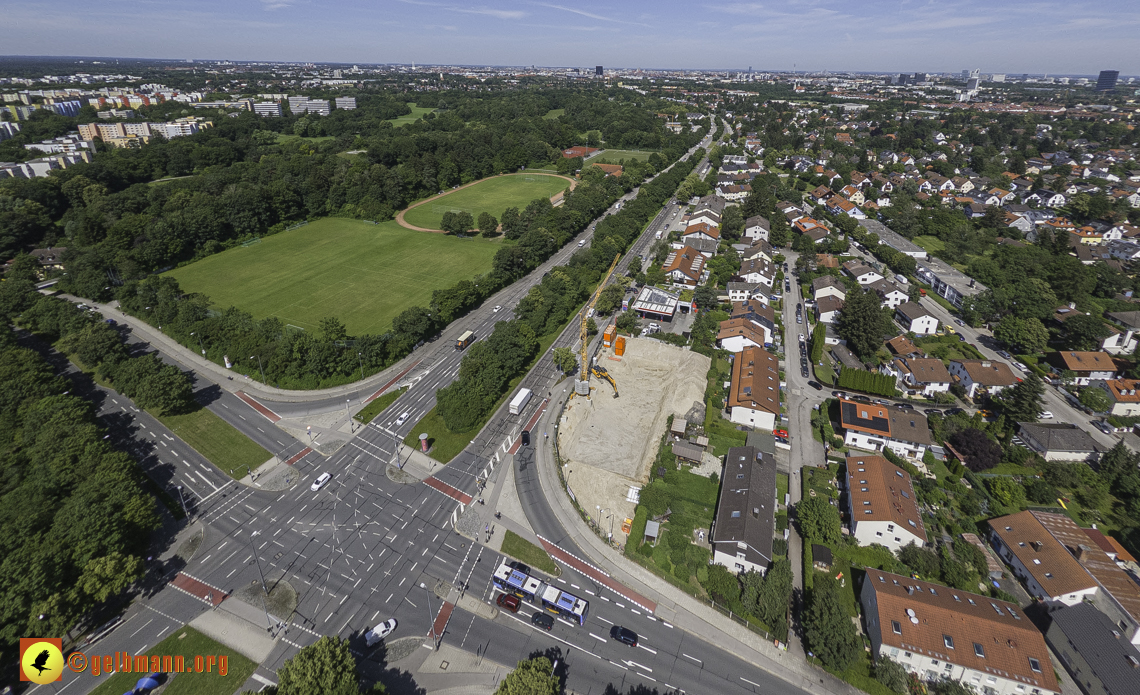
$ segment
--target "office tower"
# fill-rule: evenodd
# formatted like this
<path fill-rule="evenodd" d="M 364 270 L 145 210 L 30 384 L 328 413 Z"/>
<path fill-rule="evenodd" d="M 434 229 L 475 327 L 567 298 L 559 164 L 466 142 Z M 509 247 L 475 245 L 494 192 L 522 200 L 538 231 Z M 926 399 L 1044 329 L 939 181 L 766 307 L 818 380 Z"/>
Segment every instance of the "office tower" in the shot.
<path fill-rule="evenodd" d="M 595 75 L 599 77 L 603 76 L 603 66 L 599 65 L 595 67 Z"/>
<path fill-rule="evenodd" d="M 970 91 L 974 91 L 978 90 L 980 82 L 980 78 L 976 77 L 972 77 L 967 80 L 966 88 Z"/>
<path fill-rule="evenodd" d="M 1096 86 L 1096 91 L 1111 91 L 1115 89 L 1119 75 L 1119 71 L 1115 70 L 1103 70 L 1099 74 Z"/>

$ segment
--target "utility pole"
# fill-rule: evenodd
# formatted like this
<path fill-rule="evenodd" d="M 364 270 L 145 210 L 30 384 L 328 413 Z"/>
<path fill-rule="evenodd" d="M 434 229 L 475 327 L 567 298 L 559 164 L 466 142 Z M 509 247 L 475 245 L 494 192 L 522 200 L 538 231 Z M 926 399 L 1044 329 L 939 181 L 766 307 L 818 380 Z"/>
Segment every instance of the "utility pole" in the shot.
<path fill-rule="evenodd" d="M 198 337 L 200 345 L 201 350 L 201 354 L 205 357 L 206 353 L 200 334 L 199 336 L 196 332 L 191 332 L 190 335 Z"/>
<path fill-rule="evenodd" d="M 439 638 L 435 633 L 434 623 L 430 603 L 430 590 L 427 588 L 425 583 L 421 582 L 420 585 L 425 591 L 427 602 L 426 606 L 428 614 L 429 622 L 432 626 L 432 634 L 435 650 L 438 650 L 439 642 Z"/>
<path fill-rule="evenodd" d="M 249 539 L 250 547 L 258 567 L 264 593 L 268 597 L 269 593 L 263 572 L 260 563 L 256 548 L 253 542 L 253 537 L 259 534 L 255 531 L 250 534 Z"/>
<path fill-rule="evenodd" d="M 182 486 L 178 484 L 177 488 L 179 495 L 182 508 L 185 516 L 189 519 L 189 515 L 186 509 L 184 499 L 182 493 Z"/>
<path fill-rule="evenodd" d="M 364 377 L 364 374 L 362 362 L 362 353 L 358 352 L 358 361 L 360 365 L 361 374 L 361 378 L 363 381 Z"/>
<path fill-rule="evenodd" d="M 251 360 L 256 358 L 258 362 L 263 381 L 268 386 L 266 379 L 261 360 L 259 355 L 255 356 L 251 356 Z"/>

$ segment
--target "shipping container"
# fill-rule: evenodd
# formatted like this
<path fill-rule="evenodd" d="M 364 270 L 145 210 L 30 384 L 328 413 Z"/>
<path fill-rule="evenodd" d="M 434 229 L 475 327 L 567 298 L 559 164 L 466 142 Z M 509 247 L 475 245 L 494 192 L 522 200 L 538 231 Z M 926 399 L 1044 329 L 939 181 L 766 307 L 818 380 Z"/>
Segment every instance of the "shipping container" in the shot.
<path fill-rule="evenodd" d="M 616 330 L 615 326 L 609 324 L 603 333 L 603 345 L 606 347 L 611 347 L 613 344 L 614 337 Z"/>
<path fill-rule="evenodd" d="M 520 414 L 530 400 L 532 393 L 530 389 L 522 388 L 510 403 L 509 408 L 510 414 L 515 415 Z"/>
<path fill-rule="evenodd" d="M 618 336 L 615 341 L 614 347 L 615 353 L 618 357 L 624 355 L 626 344 L 626 340 L 625 336 Z"/>

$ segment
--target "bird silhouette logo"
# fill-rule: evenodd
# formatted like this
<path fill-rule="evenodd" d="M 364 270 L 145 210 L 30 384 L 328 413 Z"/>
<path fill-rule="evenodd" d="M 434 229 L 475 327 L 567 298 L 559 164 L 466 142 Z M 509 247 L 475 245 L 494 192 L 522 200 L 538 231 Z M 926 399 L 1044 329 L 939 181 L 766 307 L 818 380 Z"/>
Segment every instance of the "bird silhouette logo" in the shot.
<path fill-rule="evenodd" d="M 38 654 L 31 666 L 36 669 L 41 676 L 45 670 L 51 670 L 51 668 L 46 665 L 51 656 L 51 653 L 48 649 L 44 649 Z"/>
<path fill-rule="evenodd" d="M 61 680 L 64 664 L 61 640 L 49 638 L 21 638 L 20 651 L 21 681 L 29 681 L 39 684 L 45 684 Z"/>

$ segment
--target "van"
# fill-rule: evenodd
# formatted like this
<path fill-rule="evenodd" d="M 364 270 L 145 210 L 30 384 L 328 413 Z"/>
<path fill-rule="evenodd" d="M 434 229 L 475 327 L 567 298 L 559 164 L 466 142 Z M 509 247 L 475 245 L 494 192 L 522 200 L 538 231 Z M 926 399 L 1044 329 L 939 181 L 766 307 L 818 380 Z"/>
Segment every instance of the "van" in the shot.
<path fill-rule="evenodd" d="M 655 235 L 655 239 L 660 240 L 662 237 L 662 233 L 661 231 L 657 231 Z"/>
<path fill-rule="evenodd" d="M 584 247 L 585 243 L 585 240 L 580 240 L 578 243 L 578 247 Z"/>

